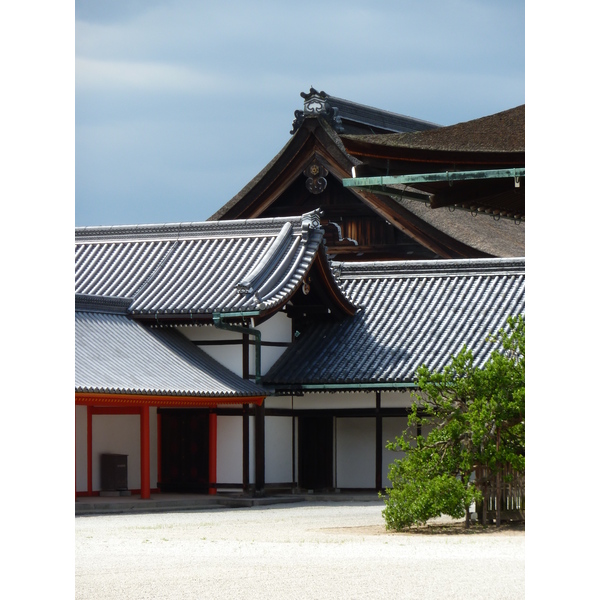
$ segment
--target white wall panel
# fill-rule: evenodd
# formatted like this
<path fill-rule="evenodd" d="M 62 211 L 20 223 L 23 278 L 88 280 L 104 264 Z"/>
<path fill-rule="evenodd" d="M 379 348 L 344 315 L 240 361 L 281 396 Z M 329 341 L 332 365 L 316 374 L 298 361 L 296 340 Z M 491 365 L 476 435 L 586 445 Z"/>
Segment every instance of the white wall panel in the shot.
<path fill-rule="evenodd" d="M 358 392 L 354 393 L 340 392 L 312 393 L 308 392 L 303 396 L 294 396 L 294 409 L 337 408 L 375 408 L 376 404 L 376 392 Z"/>
<path fill-rule="evenodd" d="M 92 420 L 92 491 L 100 491 L 100 455 L 104 453 L 119 454 L 126 454 L 128 458 L 128 489 L 141 489 L 140 415 L 93 415 Z M 149 409 L 150 475 L 150 488 L 156 488 L 157 484 L 158 461 L 157 450 L 157 410 L 154 406 Z"/>
<path fill-rule="evenodd" d="M 376 465 L 376 423 L 375 418 L 337 418 L 336 419 L 336 488 L 374 488 L 376 483 L 375 477 Z"/>
<path fill-rule="evenodd" d="M 293 474 L 292 467 L 292 433 L 293 421 L 292 417 L 265 417 L 265 483 L 274 483 L 291 482 Z"/>
<path fill-rule="evenodd" d="M 287 347 L 263 346 L 261 348 L 261 367 L 262 375 L 265 375 L 269 370 L 282 355 L 286 351 Z M 253 374 L 254 372 L 255 354 L 252 346 L 250 357 L 250 369 Z"/>
<path fill-rule="evenodd" d="M 217 482 L 226 483 L 243 483 L 243 418 L 239 416 L 218 415 L 217 420 Z"/>
<path fill-rule="evenodd" d="M 271 397 L 266 397 L 264 401 L 266 409 L 280 408 L 281 409 L 289 409 L 293 408 L 292 401 L 292 397 L 282 396 L 269 396 Z"/>
<path fill-rule="evenodd" d="M 238 345 L 199 345 L 200 348 L 210 356 L 239 376 L 243 377 L 243 361 L 242 363 L 243 352 L 241 342 L 242 338 L 242 334 L 232 331 L 228 331 L 217 328 L 214 326 L 183 326 L 177 328 L 184 336 L 193 341 L 208 341 L 212 342 L 236 340 L 240 342 Z"/>
<path fill-rule="evenodd" d="M 100 491 L 101 476 L 100 471 L 100 457 L 102 453 L 123 454 L 128 455 L 128 489 L 141 489 L 140 458 L 140 415 L 94 415 L 92 419 L 92 479 L 93 491 Z"/>
<path fill-rule="evenodd" d="M 413 403 L 416 399 L 412 396 L 410 391 L 399 390 L 401 391 L 381 391 L 381 407 L 384 408 L 411 407 Z"/>
<path fill-rule="evenodd" d="M 286 313 L 278 312 L 266 321 L 260 324 L 258 328 L 261 332 L 262 339 L 266 341 L 291 343 L 292 339 L 292 333 L 291 326 L 292 320 L 284 314 Z"/>

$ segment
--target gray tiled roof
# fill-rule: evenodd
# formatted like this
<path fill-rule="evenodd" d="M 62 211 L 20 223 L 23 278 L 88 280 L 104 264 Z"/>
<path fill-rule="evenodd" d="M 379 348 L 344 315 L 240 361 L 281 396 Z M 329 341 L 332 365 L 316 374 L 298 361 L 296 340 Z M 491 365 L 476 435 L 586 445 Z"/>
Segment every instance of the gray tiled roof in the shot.
<path fill-rule="evenodd" d="M 392 132 L 409 132 L 426 130 L 438 128 L 439 125 L 419 119 L 364 105 L 337 97 L 326 95 L 330 105 L 338 110 L 338 114 L 344 125 L 344 130 L 349 133 L 355 130 L 358 132 L 362 129 L 369 130 L 371 126 Z"/>
<path fill-rule="evenodd" d="M 411 383 L 418 367 L 425 363 L 430 369 L 440 370 L 465 344 L 474 352 L 477 365 L 482 365 L 488 358 L 493 347 L 485 338 L 505 325 L 508 316 L 524 313 L 525 259 L 474 259 L 470 260 L 358 263 L 332 263 L 343 289 L 360 308 L 355 315 L 337 323 L 317 323 L 302 333 L 299 339 L 273 367 L 264 378 L 264 383 L 279 389 L 294 388 L 302 385 L 377 384 Z"/>
<path fill-rule="evenodd" d="M 130 313 L 139 315 L 170 314 L 200 315 L 216 312 L 267 310 L 286 301 L 299 285 L 315 257 L 323 236 L 318 213 L 314 212 L 298 217 L 158 225 L 83 228 L 76 229 L 76 293 L 131 298 Z"/>
<path fill-rule="evenodd" d="M 250 381 L 242 379 L 210 357 L 174 329 L 170 328 L 152 329 L 131 320 L 124 314 L 91 311 L 75 311 L 75 342 L 76 351 L 75 374 L 75 392 L 118 394 L 132 394 L 232 398 L 264 397 L 266 393 L 264 389 Z"/>

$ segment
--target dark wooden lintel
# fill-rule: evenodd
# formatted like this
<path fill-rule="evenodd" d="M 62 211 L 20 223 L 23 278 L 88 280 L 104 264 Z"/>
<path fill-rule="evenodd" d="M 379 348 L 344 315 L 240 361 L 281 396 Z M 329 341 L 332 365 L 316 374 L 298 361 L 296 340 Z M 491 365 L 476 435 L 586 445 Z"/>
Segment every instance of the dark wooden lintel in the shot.
<path fill-rule="evenodd" d="M 382 418 L 391 417 L 407 417 L 410 413 L 412 409 L 402 407 L 392 408 L 390 407 L 378 409 L 374 408 L 355 408 L 315 409 L 301 409 L 265 408 L 265 416 L 272 417 L 277 417 L 306 416 L 313 417 L 318 416 L 329 417 L 376 418 L 379 414 Z"/>

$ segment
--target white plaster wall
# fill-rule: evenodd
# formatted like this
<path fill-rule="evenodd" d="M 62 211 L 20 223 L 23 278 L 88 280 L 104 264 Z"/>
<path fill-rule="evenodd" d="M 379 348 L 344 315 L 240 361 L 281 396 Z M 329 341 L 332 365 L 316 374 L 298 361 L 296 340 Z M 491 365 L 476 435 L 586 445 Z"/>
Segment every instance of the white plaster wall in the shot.
<path fill-rule="evenodd" d="M 217 481 L 221 483 L 244 483 L 244 447 L 243 420 L 241 416 L 219 415 L 217 418 Z"/>
<path fill-rule="evenodd" d="M 236 340 L 241 341 L 239 345 L 216 346 L 210 345 L 201 345 L 200 348 L 216 360 L 239 376 L 243 376 L 243 352 L 241 342 L 243 338 L 242 334 L 232 331 L 223 330 L 213 326 L 178 326 L 178 330 L 191 341 L 225 341 Z M 276 313 L 272 318 L 256 327 L 261 331 L 261 341 L 290 343 L 292 338 L 291 321 L 284 313 Z M 266 373 L 287 349 L 286 347 L 275 347 L 261 346 L 261 368 L 262 374 Z M 249 358 L 249 368 L 251 373 L 255 373 L 255 359 L 254 346 L 251 344 Z M 254 341 L 254 336 L 250 336 L 250 340 Z"/>
<path fill-rule="evenodd" d="M 269 370 L 288 348 L 284 347 L 271 347 L 262 345 L 261 348 L 261 374 L 265 375 Z M 250 372 L 254 374 L 255 355 L 252 347 L 249 363 Z"/>
<path fill-rule="evenodd" d="M 410 408 L 416 399 L 412 396 L 409 390 L 401 390 L 397 391 L 381 391 L 381 408 L 390 408 L 405 407 Z"/>
<path fill-rule="evenodd" d="M 182 326 L 177 328 L 183 335 L 192 341 L 216 341 L 237 340 L 241 341 L 239 345 L 213 346 L 214 345 L 198 346 L 207 354 L 239 376 L 243 377 L 243 351 L 241 343 L 242 338 L 242 334 L 232 331 L 223 330 L 213 326 Z"/>
<path fill-rule="evenodd" d="M 256 327 L 260 330 L 262 341 L 281 342 L 290 343 L 292 338 L 291 327 L 291 320 L 283 313 L 276 313 L 272 318 Z M 209 345 L 200 347 L 204 351 L 239 376 L 243 376 L 243 365 L 242 361 L 243 353 L 241 344 L 239 345 L 215 346 Z M 184 336 L 193 341 L 222 341 L 237 340 L 241 341 L 243 337 L 241 333 L 223 330 L 213 326 L 182 326 L 177 328 Z M 262 374 L 267 372 L 285 351 L 286 347 L 271 347 L 261 346 L 261 368 Z M 250 346 L 249 367 L 251 373 L 255 373 L 255 360 L 254 347 Z M 249 340 L 253 341 L 255 337 L 251 336 Z"/>
<path fill-rule="evenodd" d="M 274 483 L 291 482 L 293 475 L 292 462 L 293 458 L 292 449 L 292 445 L 293 417 L 265 417 L 265 483 Z"/>
<path fill-rule="evenodd" d="M 375 408 L 376 404 L 376 392 L 355 392 L 357 393 L 341 392 L 309 393 L 304 393 L 304 396 L 294 396 L 294 409 L 314 409 L 319 408 L 323 409 L 330 408 Z"/>
<path fill-rule="evenodd" d="M 336 420 L 336 488 L 375 488 L 376 454 L 375 450 L 376 434 L 376 418 L 338 418 Z"/>
<path fill-rule="evenodd" d="M 240 377 L 243 377 L 243 354 L 241 345 L 239 346 L 229 345 L 231 346 L 207 346 L 202 348 L 206 353 L 235 374 Z"/>
<path fill-rule="evenodd" d="M 87 406 L 75 406 L 75 418 L 76 424 L 75 445 L 76 475 L 76 492 L 87 492 Z"/>
<path fill-rule="evenodd" d="M 266 341 L 281 342 L 291 343 L 292 339 L 292 332 L 291 328 L 292 320 L 287 317 L 285 313 L 278 312 L 269 319 L 261 324 L 257 327 L 261 332 L 262 339 Z"/>
<path fill-rule="evenodd" d="M 100 491 L 100 455 L 104 453 L 119 454 L 126 454 L 128 458 L 128 489 L 141 489 L 140 422 L 140 415 L 93 415 L 92 420 L 92 491 Z M 150 439 L 150 487 L 154 489 L 157 485 L 157 413 L 156 408 L 151 407 L 149 413 Z"/>
<path fill-rule="evenodd" d="M 140 463 L 140 415 L 93 415 L 92 420 L 92 487 L 93 491 L 101 490 L 100 460 L 101 454 L 106 453 L 127 455 L 128 489 L 137 489 L 141 488 Z"/>
<path fill-rule="evenodd" d="M 292 397 L 284 396 L 274 396 L 270 397 L 266 397 L 264 401 L 265 405 L 265 408 L 270 409 L 274 408 L 289 409 L 293 409 L 293 401 Z"/>

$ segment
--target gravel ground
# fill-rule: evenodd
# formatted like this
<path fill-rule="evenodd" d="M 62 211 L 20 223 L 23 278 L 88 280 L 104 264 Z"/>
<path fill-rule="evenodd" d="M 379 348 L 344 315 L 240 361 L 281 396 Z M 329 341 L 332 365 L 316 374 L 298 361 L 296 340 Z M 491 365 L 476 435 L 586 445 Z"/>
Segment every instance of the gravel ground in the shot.
<path fill-rule="evenodd" d="M 76 598 L 92 600 L 241 598 L 248 599 L 382 599 L 521 599 L 525 597 L 525 534 L 520 530 L 492 531 L 466 533 L 449 519 L 441 519 L 430 529 L 400 533 L 385 532 L 381 514 L 382 504 L 378 502 L 328 503 L 303 502 L 290 505 L 168 513 L 77 517 L 75 521 L 75 570 Z"/>

